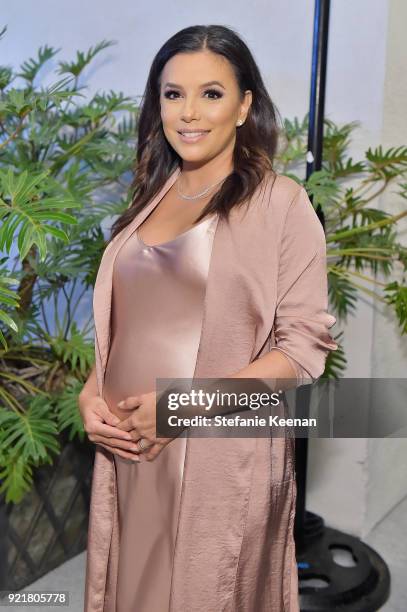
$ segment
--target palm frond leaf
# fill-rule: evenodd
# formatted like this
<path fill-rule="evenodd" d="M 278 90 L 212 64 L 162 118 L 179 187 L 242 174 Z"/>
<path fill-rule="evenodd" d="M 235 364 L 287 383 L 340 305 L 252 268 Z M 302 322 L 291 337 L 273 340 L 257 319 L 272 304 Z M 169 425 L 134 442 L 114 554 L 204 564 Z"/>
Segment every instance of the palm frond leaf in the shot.
<path fill-rule="evenodd" d="M 74 382 L 66 386 L 61 394 L 56 399 L 56 411 L 59 429 L 62 431 L 66 429 L 68 430 L 69 440 L 73 440 L 77 435 L 82 442 L 85 438 L 85 432 L 78 406 L 78 396 L 83 387 L 83 383 L 77 380 Z"/>

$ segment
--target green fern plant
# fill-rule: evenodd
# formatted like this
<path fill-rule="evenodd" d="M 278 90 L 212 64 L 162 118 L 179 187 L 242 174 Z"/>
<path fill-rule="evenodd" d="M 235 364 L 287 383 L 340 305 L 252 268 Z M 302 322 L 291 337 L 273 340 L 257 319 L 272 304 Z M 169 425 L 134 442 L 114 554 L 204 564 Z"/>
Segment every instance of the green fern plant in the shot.
<path fill-rule="evenodd" d="M 81 80 L 94 59 L 114 43 L 103 41 L 85 52 L 78 52 L 74 61 L 57 61 L 59 50 L 46 46 L 40 48 L 36 57 L 28 59 L 16 70 L 8 66 L 0 67 L 0 477 L 0 493 L 5 493 L 6 501 L 17 503 L 31 486 L 35 467 L 51 461 L 61 451 L 61 445 L 77 436 L 84 442 L 85 436 L 77 405 L 77 397 L 94 363 L 93 326 L 91 292 L 105 243 L 102 222 L 122 212 L 129 206 L 129 188 L 135 148 L 135 125 L 138 109 L 134 100 L 118 92 L 97 92 L 94 96 L 85 98 Z M 41 86 L 41 75 L 45 64 L 54 70 L 54 84 L 46 87 Z"/>
<path fill-rule="evenodd" d="M 346 322 L 348 316 L 354 312 L 359 298 L 363 293 L 392 308 L 398 320 L 401 334 L 407 333 L 407 288 L 406 284 L 407 250 L 398 240 L 397 227 L 399 220 L 407 215 L 407 206 L 397 215 L 370 206 L 386 191 L 393 187 L 392 192 L 399 196 L 400 201 L 407 200 L 407 145 L 385 150 L 380 146 L 374 149 L 369 148 L 365 154 L 365 159 L 354 162 L 347 152 L 351 141 L 351 134 L 359 126 L 357 121 L 339 127 L 327 118 L 324 123 L 324 140 L 322 168 L 311 175 L 308 180 L 301 181 L 297 177 L 305 174 L 304 162 L 307 150 L 308 116 L 302 122 L 285 120 L 281 140 L 282 145 L 278 157 L 278 169 L 302 184 L 312 198 L 313 205 L 323 218 L 327 244 L 329 298 L 332 311 L 339 321 Z M 340 349 L 328 355 L 324 377 L 337 377 L 345 371 L 346 365 L 341 333 L 335 337 Z M 396 281 L 390 277 L 396 271 L 402 271 L 402 283 Z M 379 272 L 390 279 L 383 283 L 376 278 Z"/>

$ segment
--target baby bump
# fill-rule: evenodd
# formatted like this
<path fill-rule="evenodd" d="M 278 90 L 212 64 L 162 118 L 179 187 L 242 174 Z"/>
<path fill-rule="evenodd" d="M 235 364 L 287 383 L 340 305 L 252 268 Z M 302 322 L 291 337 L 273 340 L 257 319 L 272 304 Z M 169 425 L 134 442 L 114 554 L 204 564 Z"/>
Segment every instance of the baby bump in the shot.
<path fill-rule="evenodd" d="M 167 337 L 158 342 L 152 337 L 149 342 L 131 341 L 129 335 L 125 338 L 118 335 L 112 342 L 106 369 L 103 388 L 103 396 L 110 410 L 122 420 L 129 416 L 129 411 L 120 409 L 117 404 L 126 398 L 144 393 L 149 393 L 156 390 L 156 379 L 161 378 L 192 378 L 194 373 L 197 350 L 196 338 L 191 338 L 192 342 L 188 342 L 188 337 L 182 341 L 167 333 Z"/>

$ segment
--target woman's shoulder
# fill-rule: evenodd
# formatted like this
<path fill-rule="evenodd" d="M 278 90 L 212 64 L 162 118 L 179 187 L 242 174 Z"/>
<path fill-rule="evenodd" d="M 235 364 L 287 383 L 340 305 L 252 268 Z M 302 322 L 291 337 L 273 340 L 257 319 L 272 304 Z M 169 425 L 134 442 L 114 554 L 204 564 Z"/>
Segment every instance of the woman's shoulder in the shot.
<path fill-rule="evenodd" d="M 292 177 L 269 171 L 265 178 L 260 194 L 256 199 L 256 206 L 252 208 L 254 216 L 261 216 L 261 225 L 266 233 L 271 232 L 284 233 L 288 235 L 307 232 L 316 234 L 317 240 L 322 240 L 323 229 L 305 188 Z"/>
<path fill-rule="evenodd" d="M 303 186 L 298 182 L 289 176 L 269 170 L 266 173 L 258 189 L 254 195 L 254 200 L 261 204 L 261 208 L 273 211 L 273 215 L 283 215 L 287 212 L 294 200 L 299 199 L 298 196 L 302 194 L 303 198 L 307 199 L 307 195 Z"/>
<path fill-rule="evenodd" d="M 265 178 L 265 182 L 270 199 L 277 199 L 280 201 L 291 202 L 303 190 L 305 191 L 301 183 L 290 176 L 273 171 L 267 171 Z"/>

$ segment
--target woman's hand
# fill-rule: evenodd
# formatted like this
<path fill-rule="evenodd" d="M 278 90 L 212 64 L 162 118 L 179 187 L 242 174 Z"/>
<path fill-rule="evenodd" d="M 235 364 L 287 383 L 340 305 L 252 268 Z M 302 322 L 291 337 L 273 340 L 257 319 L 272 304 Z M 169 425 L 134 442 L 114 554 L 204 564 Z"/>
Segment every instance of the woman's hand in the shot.
<path fill-rule="evenodd" d="M 128 397 L 117 404 L 121 410 L 134 410 L 128 418 L 121 421 L 116 427 L 125 432 L 130 432 L 132 438 L 136 443 L 141 439 L 145 440 L 146 448 L 136 451 L 140 456 L 145 457 L 146 461 L 151 461 L 156 458 L 166 445 L 170 443 L 174 438 L 156 438 L 156 391 L 152 392 Z"/>
<path fill-rule="evenodd" d="M 133 452 L 138 449 L 130 434 L 122 429 L 118 429 L 117 425 L 120 423 L 120 419 L 109 410 L 108 406 L 101 396 L 95 396 L 82 398 L 79 395 L 78 404 L 85 431 L 87 433 L 89 440 L 103 447 L 118 456 L 138 462 L 140 461 L 139 457 Z"/>

